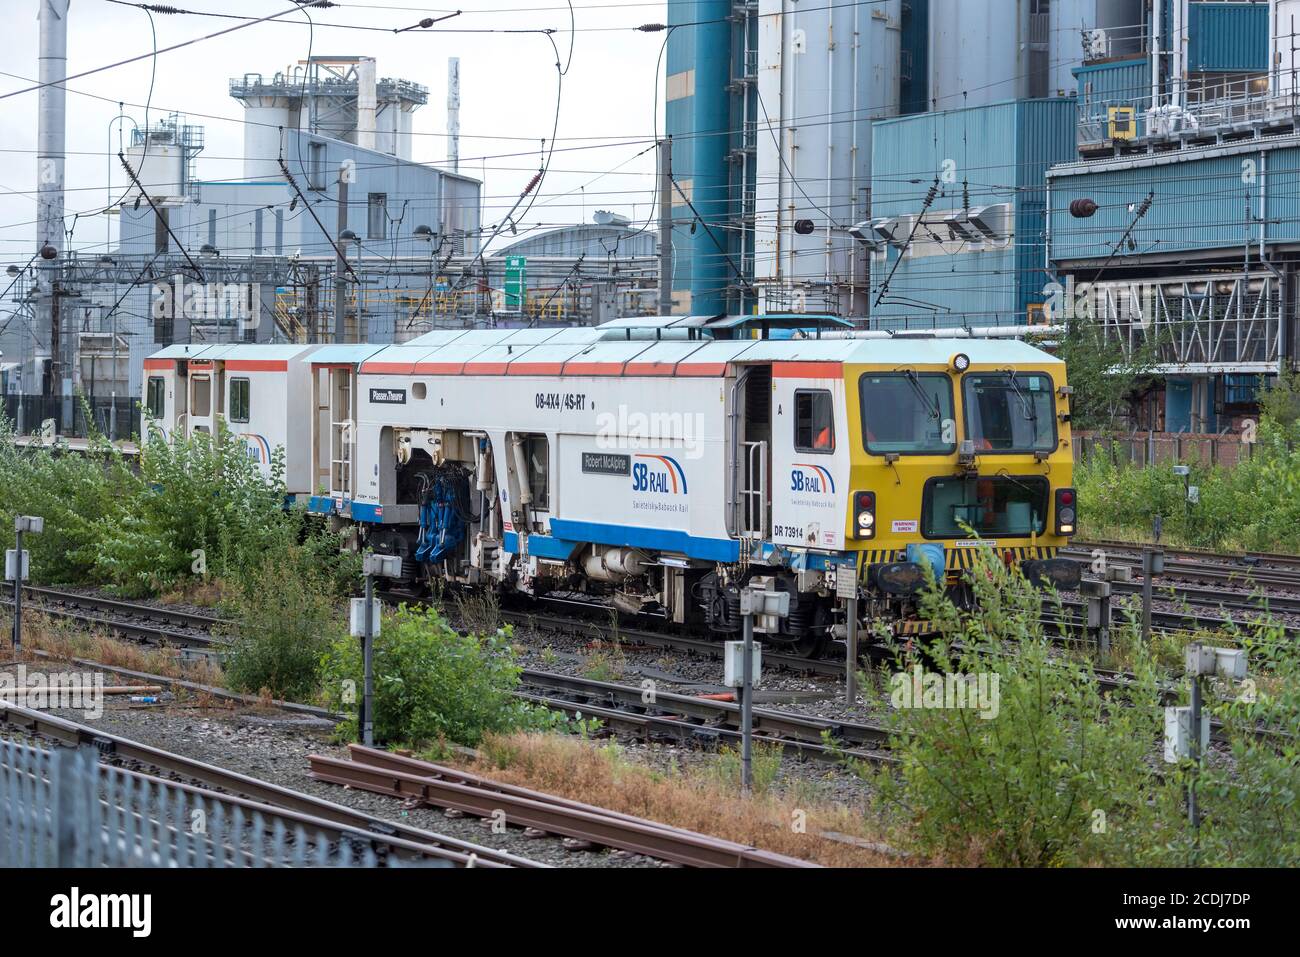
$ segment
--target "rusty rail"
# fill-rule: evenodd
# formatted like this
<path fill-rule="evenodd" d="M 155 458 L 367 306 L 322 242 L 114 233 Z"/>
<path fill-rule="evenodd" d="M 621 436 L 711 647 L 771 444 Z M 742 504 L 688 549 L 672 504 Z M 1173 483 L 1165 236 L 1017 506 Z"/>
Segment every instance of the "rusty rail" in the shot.
<path fill-rule="evenodd" d="M 673 827 L 492 780 L 472 773 L 352 744 L 350 762 L 317 754 L 310 757 L 312 778 L 464 812 L 486 818 L 503 811 L 508 823 L 692 867 L 743 867 L 748 868 L 815 867 L 812 863 L 729 841 Z"/>
<path fill-rule="evenodd" d="M 542 867 L 546 865 L 477 844 L 387 820 L 289 788 L 114 735 L 101 728 L 78 723 L 39 711 L 0 701 L 0 726 L 10 726 L 68 747 L 94 746 L 102 762 L 157 769 L 164 776 L 172 776 L 274 808 L 311 817 L 315 826 L 361 837 L 402 856 L 439 858 L 465 867 L 473 856 L 476 867 Z"/>

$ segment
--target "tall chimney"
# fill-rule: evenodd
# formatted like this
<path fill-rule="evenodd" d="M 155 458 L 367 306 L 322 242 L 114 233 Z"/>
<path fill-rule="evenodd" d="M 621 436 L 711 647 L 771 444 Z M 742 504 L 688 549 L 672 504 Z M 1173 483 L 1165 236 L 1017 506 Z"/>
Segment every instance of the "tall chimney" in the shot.
<path fill-rule="evenodd" d="M 38 10 L 39 32 L 38 90 L 37 209 L 36 250 L 52 247 L 55 253 L 52 258 L 38 257 L 37 352 L 48 348 L 51 361 L 51 375 L 41 390 L 52 395 L 71 394 L 72 366 L 68 359 L 71 336 L 65 334 L 59 343 L 55 297 L 64 242 L 65 98 L 67 17 L 70 0 L 40 0 Z"/>
<path fill-rule="evenodd" d="M 366 149 L 375 149 L 377 98 L 376 61 L 369 57 L 360 59 L 357 65 L 358 91 L 356 145 Z"/>
<path fill-rule="evenodd" d="M 458 171 L 459 161 L 459 112 L 460 102 L 459 57 L 448 57 L 447 129 L 448 141 L 448 156 L 450 168 L 454 171 Z"/>

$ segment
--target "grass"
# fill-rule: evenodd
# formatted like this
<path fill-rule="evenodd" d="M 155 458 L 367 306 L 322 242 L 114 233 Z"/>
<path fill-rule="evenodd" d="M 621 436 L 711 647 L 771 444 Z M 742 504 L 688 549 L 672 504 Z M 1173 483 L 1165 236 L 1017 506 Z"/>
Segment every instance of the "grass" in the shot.
<path fill-rule="evenodd" d="M 452 593 L 454 613 L 464 631 L 473 634 L 493 634 L 501 627 L 501 619 L 499 598 L 493 589 L 485 587 L 476 591 L 466 592 L 458 590 Z"/>
<path fill-rule="evenodd" d="M 781 770 L 783 750 L 781 745 L 755 740 L 752 755 L 752 777 L 753 793 L 764 796 L 770 792 Z M 739 792 L 741 788 L 743 763 L 741 749 L 724 745 L 709 769 L 718 782 L 730 790 Z"/>
<path fill-rule="evenodd" d="M 622 678 L 626 671 L 626 659 L 620 648 L 614 647 L 613 649 L 595 648 L 584 656 L 581 671 L 582 675 L 589 680 L 607 682 L 615 682 Z"/>
<path fill-rule="evenodd" d="M 38 650 L 62 660 L 82 659 L 94 661 L 108 667 L 115 667 L 219 687 L 225 685 L 225 676 L 218 665 L 203 659 L 187 662 L 179 661 L 171 649 L 144 646 L 122 641 L 104 633 L 87 631 L 69 622 L 50 618 L 37 611 L 25 611 L 23 618 L 23 650 Z M 6 637 L 12 633 L 12 616 L 5 615 L 2 620 Z"/>
<path fill-rule="evenodd" d="M 478 761 L 461 761 L 461 765 L 503 782 L 527 787 L 605 808 L 833 867 L 896 866 L 898 861 L 882 852 L 820 836 L 826 831 L 873 843 L 879 839 L 865 826 L 861 812 L 815 796 L 807 786 L 796 786 L 781 794 L 773 787 L 746 799 L 713 761 L 699 768 L 674 768 L 665 772 L 632 762 L 617 745 L 557 735 L 515 734 L 485 738 Z"/>
<path fill-rule="evenodd" d="M 176 605 L 183 604 L 206 608 L 217 609 L 227 596 L 227 587 L 224 581 L 213 578 L 186 580 L 159 595 L 157 600 L 163 605 Z"/>

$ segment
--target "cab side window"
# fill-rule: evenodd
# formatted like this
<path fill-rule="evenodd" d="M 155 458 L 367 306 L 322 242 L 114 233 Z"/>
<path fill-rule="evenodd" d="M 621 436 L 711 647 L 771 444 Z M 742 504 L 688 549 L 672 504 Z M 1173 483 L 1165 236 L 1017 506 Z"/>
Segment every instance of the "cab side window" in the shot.
<path fill-rule="evenodd" d="M 235 378 L 230 380 L 230 394 L 229 403 L 230 421 L 238 423 L 248 423 L 250 418 L 250 380 L 246 378 Z"/>
<path fill-rule="evenodd" d="M 794 444 L 797 452 L 832 453 L 835 447 L 832 394 L 827 390 L 800 390 L 795 393 L 795 431 Z"/>
<path fill-rule="evenodd" d="M 165 408 L 165 381 L 163 377 L 153 376 L 148 378 L 145 408 L 147 416 L 153 419 L 162 419 Z"/>

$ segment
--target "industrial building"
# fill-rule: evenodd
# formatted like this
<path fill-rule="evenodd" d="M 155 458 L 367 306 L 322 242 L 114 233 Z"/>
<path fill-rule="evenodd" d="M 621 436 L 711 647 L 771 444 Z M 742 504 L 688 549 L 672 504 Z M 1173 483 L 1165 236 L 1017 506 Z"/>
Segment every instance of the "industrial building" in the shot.
<path fill-rule="evenodd" d="M 1071 318 L 1057 309 L 1089 308 L 1122 347 L 1156 349 L 1161 382 L 1136 425 L 1213 432 L 1248 411 L 1261 380 L 1294 361 L 1294 267 L 1300 247 L 1300 213 L 1291 183 L 1300 171 L 1296 109 L 1300 0 L 892 0 L 802 7 L 793 0 L 670 0 L 666 34 L 657 231 L 604 211 L 592 222 L 507 235 L 481 221 L 479 182 L 455 169 L 459 68 L 448 64 L 449 169 L 411 162 L 412 115 L 428 101 L 426 87 L 381 75 L 368 57 L 318 57 L 269 75 L 247 73 L 229 81 L 246 117 L 243 175 L 218 182 L 202 176 L 203 129 L 176 115 L 134 132 L 124 159 L 134 181 L 115 206 L 121 242 L 110 254 L 91 258 L 63 252 L 61 231 L 43 225 L 52 256 L 11 274 L 23 316 L 0 340 L 7 408 L 25 394 L 66 416 L 72 394 L 135 396 L 143 355 L 172 342 L 406 340 L 439 326 L 597 322 L 616 315 L 826 314 L 881 330 L 994 327 L 1001 334 Z M 61 103 L 42 111 L 42 164 L 61 155 Z M 61 193 L 42 179 L 42 223 L 62 223 Z M 42 27 L 44 53 L 61 49 Z"/>
<path fill-rule="evenodd" d="M 871 253 L 870 266 L 875 283 L 869 308 L 873 326 L 885 329 L 947 327 L 1018 326 L 1037 319 L 1051 278 L 1045 257 L 1046 205 L 1045 174 L 1051 165 L 1074 157 L 1075 102 L 1070 98 L 1013 100 L 956 110 L 923 113 L 874 123 L 872 218 L 856 230 Z"/>
<path fill-rule="evenodd" d="M 175 113 L 146 127 L 134 126 L 120 163 L 130 182 L 107 211 L 119 223 L 116 247 L 91 257 L 63 249 L 62 212 L 49 200 L 40 247 L 51 254 L 8 269 L 14 315 L 0 336 L 5 413 L 27 431 L 52 418 L 59 431 L 80 430 L 78 395 L 87 397 L 100 428 L 122 435 L 133 429 L 144 357 L 172 343 L 369 341 L 402 342 L 441 326 L 590 322 L 616 315 L 658 311 L 656 239 L 612 214 L 598 213 L 596 222 L 521 236 L 489 252 L 482 248 L 481 183 L 457 171 L 411 162 L 412 114 L 428 100 L 428 89 L 409 80 L 379 76 L 373 57 L 316 57 L 271 75 L 248 73 L 230 80 L 229 94 L 245 107 L 242 176 L 217 180 L 202 177 L 204 128 Z M 63 115 L 42 110 L 42 139 L 52 155 L 62 155 Z M 455 164 L 458 66 L 454 57 L 449 65 L 448 131 Z M 57 49 L 63 40 L 43 22 L 42 40 Z"/>
<path fill-rule="evenodd" d="M 1134 425 L 1174 431 L 1217 431 L 1250 413 L 1261 380 L 1294 363 L 1296 330 L 1293 272 L 1300 241 L 1300 214 L 1293 185 L 1300 167 L 1297 115 L 1300 3 L 1295 0 L 914 0 L 802 8 L 790 0 L 761 0 L 738 7 L 699 0 L 669 4 L 670 33 L 665 94 L 673 173 L 673 299 L 675 312 L 794 312 L 834 314 L 880 329 L 1022 327 L 1071 319 L 1057 310 L 1090 308 L 1116 342 L 1131 351 L 1149 341 L 1159 382 Z"/>
<path fill-rule="evenodd" d="M 1141 49 L 1118 56 L 1099 38 L 1075 73 L 1078 81 L 1077 157 L 1048 171 L 1049 259 L 1065 288 L 1062 307 L 1076 314 L 1086 308 L 1124 348 L 1148 348 L 1162 377 L 1137 425 L 1169 431 L 1215 432 L 1234 427 L 1254 411 L 1253 398 L 1262 378 L 1294 365 L 1296 336 L 1295 276 L 1300 248 L 1300 210 L 1295 185 L 1300 168 L 1300 129 L 1296 121 L 1300 3 L 1291 0 L 1251 3 L 1164 1 L 1149 9 Z"/>
<path fill-rule="evenodd" d="M 971 125 L 969 137 L 988 165 L 1009 168 L 1017 177 L 994 184 L 1014 189 L 1036 175 L 1011 153 L 1027 151 L 1030 166 L 1071 158 L 1051 117 L 1063 117 L 1066 108 L 992 108 L 997 104 L 1058 98 L 1074 106 L 1074 67 L 1081 61 L 1084 39 L 1100 28 L 1118 53 L 1141 43 L 1145 0 L 902 0 L 804 7 L 790 0 L 759 0 L 737 6 L 717 0 L 678 0 L 669 4 L 665 97 L 667 133 L 672 138 L 675 312 L 806 311 L 861 317 L 873 315 L 881 268 L 893 267 L 859 224 L 919 211 L 930 183 L 944 172 L 943 160 L 975 155 L 927 137 L 926 130 L 961 136 L 944 125 L 892 126 L 891 119 L 919 113 L 948 113 Z M 1006 316 L 1029 301 L 1023 290 L 990 297 L 985 312 Z M 911 204 L 874 164 L 883 159 L 890 175 L 921 182 Z M 1011 228 L 1031 228 L 1036 215 L 1030 201 L 1014 204 Z M 934 311 L 922 305 L 915 316 L 927 322 Z M 935 209 L 953 211 L 951 194 Z M 961 175 L 940 187 L 960 187 Z M 1009 232 L 996 242 L 1018 242 Z M 960 112 L 985 107 L 984 115 Z"/>

